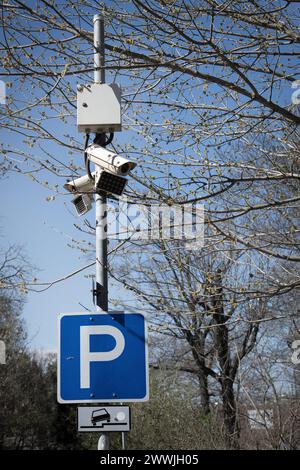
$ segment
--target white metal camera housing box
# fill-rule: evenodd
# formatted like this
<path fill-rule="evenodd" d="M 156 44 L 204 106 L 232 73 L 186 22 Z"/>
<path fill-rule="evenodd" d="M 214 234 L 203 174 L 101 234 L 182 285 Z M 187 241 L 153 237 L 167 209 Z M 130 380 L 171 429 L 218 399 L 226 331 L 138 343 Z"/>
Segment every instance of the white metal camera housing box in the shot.
<path fill-rule="evenodd" d="M 89 133 L 91 132 L 100 133 L 121 131 L 121 88 L 116 84 L 105 84 L 94 83 L 86 85 L 77 85 L 77 124 L 79 132 Z"/>
<path fill-rule="evenodd" d="M 125 176 L 129 175 L 130 171 L 136 167 L 136 163 L 133 162 L 117 154 L 106 148 L 100 146 L 96 144 L 92 144 L 86 148 L 86 152 L 88 159 L 101 168 L 106 170 L 114 174 L 121 176 Z"/>

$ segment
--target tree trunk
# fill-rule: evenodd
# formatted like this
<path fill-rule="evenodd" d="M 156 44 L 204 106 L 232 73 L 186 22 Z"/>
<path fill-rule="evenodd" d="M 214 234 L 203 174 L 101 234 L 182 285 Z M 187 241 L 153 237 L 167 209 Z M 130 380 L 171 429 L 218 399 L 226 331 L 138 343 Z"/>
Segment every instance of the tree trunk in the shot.
<path fill-rule="evenodd" d="M 208 386 L 208 381 L 206 369 L 205 364 L 204 353 L 205 337 L 202 333 L 198 332 L 196 335 L 192 335 L 190 331 L 186 331 L 186 336 L 191 348 L 194 359 L 198 369 L 199 390 L 200 394 L 200 401 L 203 413 L 206 415 L 210 413 L 210 404 Z"/>
<path fill-rule="evenodd" d="M 216 325 L 214 337 L 217 354 L 221 375 L 220 380 L 222 391 L 223 412 L 225 432 L 225 443 L 226 449 L 239 449 L 239 432 L 237 418 L 234 390 L 234 382 L 232 373 L 233 369 L 230 352 L 230 345 L 229 332 L 226 323 L 228 317 L 225 313 L 222 286 L 222 273 L 218 270 L 215 276 L 215 294 L 213 299 L 214 313 L 213 315 Z"/>
<path fill-rule="evenodd" d="M 239 427 L 237 421 L 237 416 L 235 400 L 233 386 L 233 381 L 228 377 L 222 378 L 222 394 L 223 408 L 223 412 L 225 431 L 225 441 L 226 449 L 239 449 Z"/>
<path fill-rule="evenodd" d="M 207 376 L 204 370 L 201 370 L 198 375 L 200 394 L 200 400 L 202 409 L 204 414 L 207 415 L 210 413 L 210 404 L 208 386 L 208 381 Z"/>

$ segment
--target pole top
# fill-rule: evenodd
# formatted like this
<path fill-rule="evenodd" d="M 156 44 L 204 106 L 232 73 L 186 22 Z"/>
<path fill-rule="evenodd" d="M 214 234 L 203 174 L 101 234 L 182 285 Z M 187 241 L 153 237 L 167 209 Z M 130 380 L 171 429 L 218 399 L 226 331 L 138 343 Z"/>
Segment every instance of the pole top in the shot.
<path fill-rule="evenodd" d="M 93 19 L 93 23 L 97 22 L 95 21 L 99 21 L 104 20 L 104 18 L 102 14 L 96 14 L 98 15 L 94 15 Z"/>

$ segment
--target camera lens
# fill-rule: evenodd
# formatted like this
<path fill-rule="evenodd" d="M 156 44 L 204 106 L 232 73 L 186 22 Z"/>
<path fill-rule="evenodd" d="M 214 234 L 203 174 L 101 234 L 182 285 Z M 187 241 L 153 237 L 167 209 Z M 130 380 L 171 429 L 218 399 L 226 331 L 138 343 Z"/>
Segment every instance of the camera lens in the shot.
<path fill-rule="evenodd" d="M 130 171 L 130 164 L 128 163 L 126 163 L 122 165 L 121 167 L 121 171 L 124 175 L 125 174 L 129 171 Z"/>

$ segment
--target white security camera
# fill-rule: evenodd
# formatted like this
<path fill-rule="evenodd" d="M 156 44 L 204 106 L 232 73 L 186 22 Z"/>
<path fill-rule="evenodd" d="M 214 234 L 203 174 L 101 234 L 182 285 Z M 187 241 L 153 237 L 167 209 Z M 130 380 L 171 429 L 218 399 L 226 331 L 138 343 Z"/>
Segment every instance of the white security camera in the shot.
<path fill-rule="evenodd" d="M 94 187 L 94 181 L 96 173 L 97 172 L 93 172 L 92 175 L 93 179 L 90 179 L 88 175 L 83 176 L 75 179 L 64 184 L 64 188 L 70 192 L 73 193 L 85 193 L 94 192 L 95 188 Z"/>
<path fill-rule="evenodd" d="M 70 192 L 78 195 L 78 198 L 74 198 L 72 202 L 73 202 L 79 215 L 81 215 L 88 211 L 93 200 L 93 194 L 102 191 L 116 195 L 120 195 L 122 194 L 127 183 L 127 179 L 112 173 L 104 170 L 97 166 L 97 170 L 91 173 L 92 179 L 87 175 L 81 177 L 68 182 L 63 187 Z M 87 208 L 84 212 L 82 208 L 83 204 Z M 90 198 L 84 198 L 81 196 L 90 196 Z M 77 203 L 79 206 L 79 211 L 77 208 Z"/>
<path fill-rule="evenodd" d="M 132 162 L 125 158 L 118 155 L 111 151 L 96 144 L 93 144 L 86 148 L 86 153 L 90 161 L 91 161 L 103 169 L 108 171 L 115 175 L 123 176 L 127 176 L 130 172 L 132 170 L 136 167 L 136 163 Z"/>
<path fill-rule="evenodd" d="M 89 211 L 92 208 L 93 196 L 88 194 L 78 194 L 72 201 L 79 216 L 83 215 Z"/>
<path fill-rule="evenodd" d="M 64 185 L 64 189 L 65 189 L 72 193 L 76 194 L 76 197 L 72 201 L 79 216 L 83 215 L 89 211 L 92 207 L 93 198 L 93 194 L 95 191 L 95 178 L 96 172 L 93 172 L 92 175 L 93 179 L 90 179 L 88 175 L 80 177 L 68 182 Z"/>

